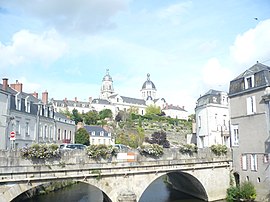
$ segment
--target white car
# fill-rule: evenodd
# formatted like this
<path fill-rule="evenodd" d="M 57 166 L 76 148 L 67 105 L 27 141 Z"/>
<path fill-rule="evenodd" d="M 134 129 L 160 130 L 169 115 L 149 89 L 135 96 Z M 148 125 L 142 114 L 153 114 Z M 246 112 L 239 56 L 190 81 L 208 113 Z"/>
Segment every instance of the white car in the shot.
<path fill-rule="evenodd" d="M 82 144 L 61 144 L 59 148 L 61 150 L 71 150 L 78 149 L 82 150 L 86 149 L 86 146 Z"/>

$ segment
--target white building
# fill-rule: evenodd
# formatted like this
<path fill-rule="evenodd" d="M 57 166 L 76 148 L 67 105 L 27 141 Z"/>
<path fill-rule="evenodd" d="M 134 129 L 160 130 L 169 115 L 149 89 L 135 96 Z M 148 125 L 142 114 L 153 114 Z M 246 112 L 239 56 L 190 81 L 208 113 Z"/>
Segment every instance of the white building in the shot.
<path fill-rule="evenodd" d="M 150 79 L 150 74 L 147 74 L 147 80 L 144 82 L 140 91 L 141 93 L 141 98 L 133 98 L 117 94 L 114 90 L 113 84 L 113 80 L 109 73 L 109 71 L 107 68 L 106 75 L 103 77 L 101 87 L 100 94 L 99 98 L 94 98 L 96 99 L 89 98 L 89 102 L 81 102 L 76 100 L 76 97 L 74 101 L 65 99 L 63 100 L 52 100 L 52 102 L 57 111 L 63 111 L 67 110 L 71 112 L 73 109 L 77 109 L 81 113 L 85 113 L 91 110 L 95 110 L 98 112 L 104 109 L 110 109 L 115 117 L 119 111 L 128 111 L 129 108 L 136 108 L 139 115 L 145 115 L 147 106 L 151 105 L 160 106 L 161 110 L 165 112 L 166 116 L 169 116 L 173 118 L 183 119 L 187 120 L 188 116 L 187 111 L 183 108 L 171 105 L 166 108 L 167 104 L 164 98 L 157 98 L 157 90 L 155 85 Z"/>
<path fill-rule="evenodd" d="M 3 80 L 3 84 L 0 84 L 0 103 L 1 107 L 0 112 L 0 131 L 4 133 L 0 137 L 0 149 L 21 148 L 21 147 L 30 145 L 35 142 L 38 143 L 61 143 L 65 140 L 61 137 L 59 140 L 56 135 L 56 131 L 61 130 L 67 131 L 67 133 L 71 135 L 70 140 L 74 140 L 75 130 L 75 123 L 67 118 L 59 120 L 54 119 L 57 117 L 52 106 L 48 101 L 48 92 L 46 91 L 42 93 L 42 100 L 38 99 L 38 94 L 36 93 L 30 94 L 23 92 L 23 84 L 16 81 L 15 84 L 8 85 L 8 79 L 4 78 Z M 15 134 L 15 139 L 10 138 L 11 132 Z"/>
<path fill-rule="evenodd" d="M 211 145 L 220 144 L 227 145 L 225 146 L 230 147 L 229 126 L 229 111 L 228 96 L 226 92 L 219 91 L 213 90 L 209 90 L 206 94 L 202 96 L 197 100 L 197 104 L 195 109 L 196 119 L 196 127 L 197 145 L 199 148 L 210 147 Z"/>

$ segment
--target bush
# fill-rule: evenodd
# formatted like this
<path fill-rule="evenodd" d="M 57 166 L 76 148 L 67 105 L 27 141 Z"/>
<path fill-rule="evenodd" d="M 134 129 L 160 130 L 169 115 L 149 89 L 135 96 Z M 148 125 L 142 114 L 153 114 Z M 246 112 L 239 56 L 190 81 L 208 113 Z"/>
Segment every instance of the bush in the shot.
<path fill-rule="evenodd" d="M 186 145 L 181 145 L 179 151 L 180 152 L 184 154 L 190 154 L 197 153 L 198 148 L 197 147 L 195 144 L 184 144 Z"/>
<path fill-rule="evenodd" d="M 35 160 L 33 159 L 47 159 L 56 158 L 60 157 L 59 146 L 55 144 L 49 144 L 51 145 L 43 144 L 33 144 L 29 147 L 22 147 L 24 148 L 20 149 L 20 153 L 23 158 Z"/>
<path fill-rule="evenodd" d="M 219 144 L 217 145 L 213 145 L 210 147 L 212 152 L 216 155 L 218 156 L 223 155 L 227 153 L 227 147 L 228 146 Z"/>
<path fill-rule="evenodd" d="M 86 151 L 88 155 L 88 156 L 95 159 L 101 159 L 99 158 L 107 159 L 114 155 L 116 155 L 117 151 L 117 148 L 113 147 L 112 145 L 108 146 L 103 144 L 99 145 L 90 145 L 89 148 L 88 146 Z"/>
<path fill-rule="evenodd" d="M 138 148 L 138 152 L 139 151 L 141 155 L 148 155 L 156 157 L 162 156 L 164 152 L 163 149 L 164 148 L 157 144 L 150 144 L 148 145 L 142 145 L 142 146 Z"/>
<path fill-rule="evenodd" d="M 254 185 L 250 182 L 244 182 L 239 186 L 233 187 L 233 186 L 227 189 L 227 195 L 226 199 L 228 202 L 241 201 L 254 201 L 256 197 L 256 191 Z"/>

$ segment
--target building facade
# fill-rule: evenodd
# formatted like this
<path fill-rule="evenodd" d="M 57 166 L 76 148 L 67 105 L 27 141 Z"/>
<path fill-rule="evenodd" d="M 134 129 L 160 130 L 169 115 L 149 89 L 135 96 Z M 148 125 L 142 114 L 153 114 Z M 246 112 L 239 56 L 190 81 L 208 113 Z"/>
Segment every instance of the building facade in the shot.
<path fill-rule="evenodd" d="M 230 147 L 229 122 L 230 119 L 229 114 L 229 109 L 228 96 L 226 92 L 219 91 L 211 89 L 205 94 L 198 99 L 195 110 L 196 118 L 196 134 L 197 144 L 198 148 L 210 147 L 212 145 L 221 144 Z"/>
<path fill-rule="evenodd" d="M 247 181 L 251 181 L 256 187 L 258 194 L 257 200 L 261 201 L 265 200 L 265 196 L 270 194 L 270 186 L 269 149 L 269 145 L 270 141 L 269 136 L 269 107 L 270 67 L 269 67 L 260 63 L 257 63 L 248 69 L 230 82 L 230 88 L 229 92 L 230 104 L 231 128 L 231 136 L 233 152 L 233 163 L 235 175 L 240 182 Z"/>
<path fill-rule="evenodd" d="M 108 68 L 105 75 L 102 80 L 100 93 L 99 98 L 93 99 L 90 97 L 88 102 L 84 102 L 78 101 L 75 97 L 75 100 L 69 100 L 65 99 L 63 100 L 56 100 L 52 99 L 52 102 L 56 111 L 63 111 L 67 110 L 71 112 L 74 109 L 81 113 L 86 113 L 89 111 L 94 110 L 98 112 L 104 109 L 110 109 L 115 117 L 119 111 L 128 111 L 130 108 L 137 109 L 139 115 L 145 115 L 147 106 L 152 105 L 158 106 L 161 110 L 165 112 L 166 116 L 169 116 L 173 118 L 183 119 L 188 120 L 188 113 L 185 109 L 178 106 L 171 106 L 166 108 L 167 104 L 164 98 L 157 98 L 157 90 L 155 85 L 150 78 L 150 74 L 147 74 L 147 78 L 145 82 L 144 82 L 140 91 L 141 93 L 141 98 L 134 98 L 120 95 L 114 91 L 113 80 L 109 73 Z"/>
<path fill-rule="evenodd" d="M 57 139 L 56 133 L 59 129 L 59 123 L 61 122 L 64 127 L 72 137 L 71 140 L 74 140 L 75 130 L 75 123 L 67 118 L 66 119 L 56 120 L 56 118 L 53 106 L 48 101 L 48 92 L 42 92 L 42 99 L 40 100 L 37 93 L 30 94 L 23 92 L 23 84 L 16 81 L 16 84 L 8 84 L 8 79 L 4 78 L 2 84 L 0 84 L 0 103 L 1 107 L 0 116 L 1 124 L 0 129 L 3 134 L 0 138 L 0 149 L 15 149 L 30 145 L 33 143 L 62 143 L 64 139 Z M 15 137 L 11 137 L 13 133 Z"/>
<path fill-rule="evenodd" d="M 98 145 L 102 144 L 107 145 L 113 145 L 115 144 L 115 140 L 111 132 L 107 129 L 107 130 L 104 128 L 100 126 L 92 126 L 86 125 L 84 127 L 89 134 L 89 139 L 90 145 Z"/>

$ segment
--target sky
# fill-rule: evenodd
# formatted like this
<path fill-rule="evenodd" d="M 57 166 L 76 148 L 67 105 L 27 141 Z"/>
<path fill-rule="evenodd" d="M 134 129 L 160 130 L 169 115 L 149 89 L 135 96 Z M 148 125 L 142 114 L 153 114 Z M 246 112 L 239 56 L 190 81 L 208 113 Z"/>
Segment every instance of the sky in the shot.
<path fill-rule="evenodd" d="M 157 89 L 157 97 L 164 98 L 170 104 L 184 106 L 190 115 L 194 113 L 197 99 L 211 89 L 229 92 L 229 82 L 257 62 L 270 66 L 270 0 L 225 0 L 221 1 L 213 0 L 71 0 L 0 0 L 0 77 L 9 79 L 9 85 L 17 80 L 23 84 L 23 91 L 29 93 L 38 92 L 39 96 L 46 90 L 51 98 L 62 100 L 66 98 L 72 100 L 76 97 L 81 101 L 88 101 L 89 97 L 98 98 L 103 77 L 108 69 L 112 77 L 115 92 L 121 95 L 136 98 L 141 98 L 140 91 L 149 74 Z"/>

